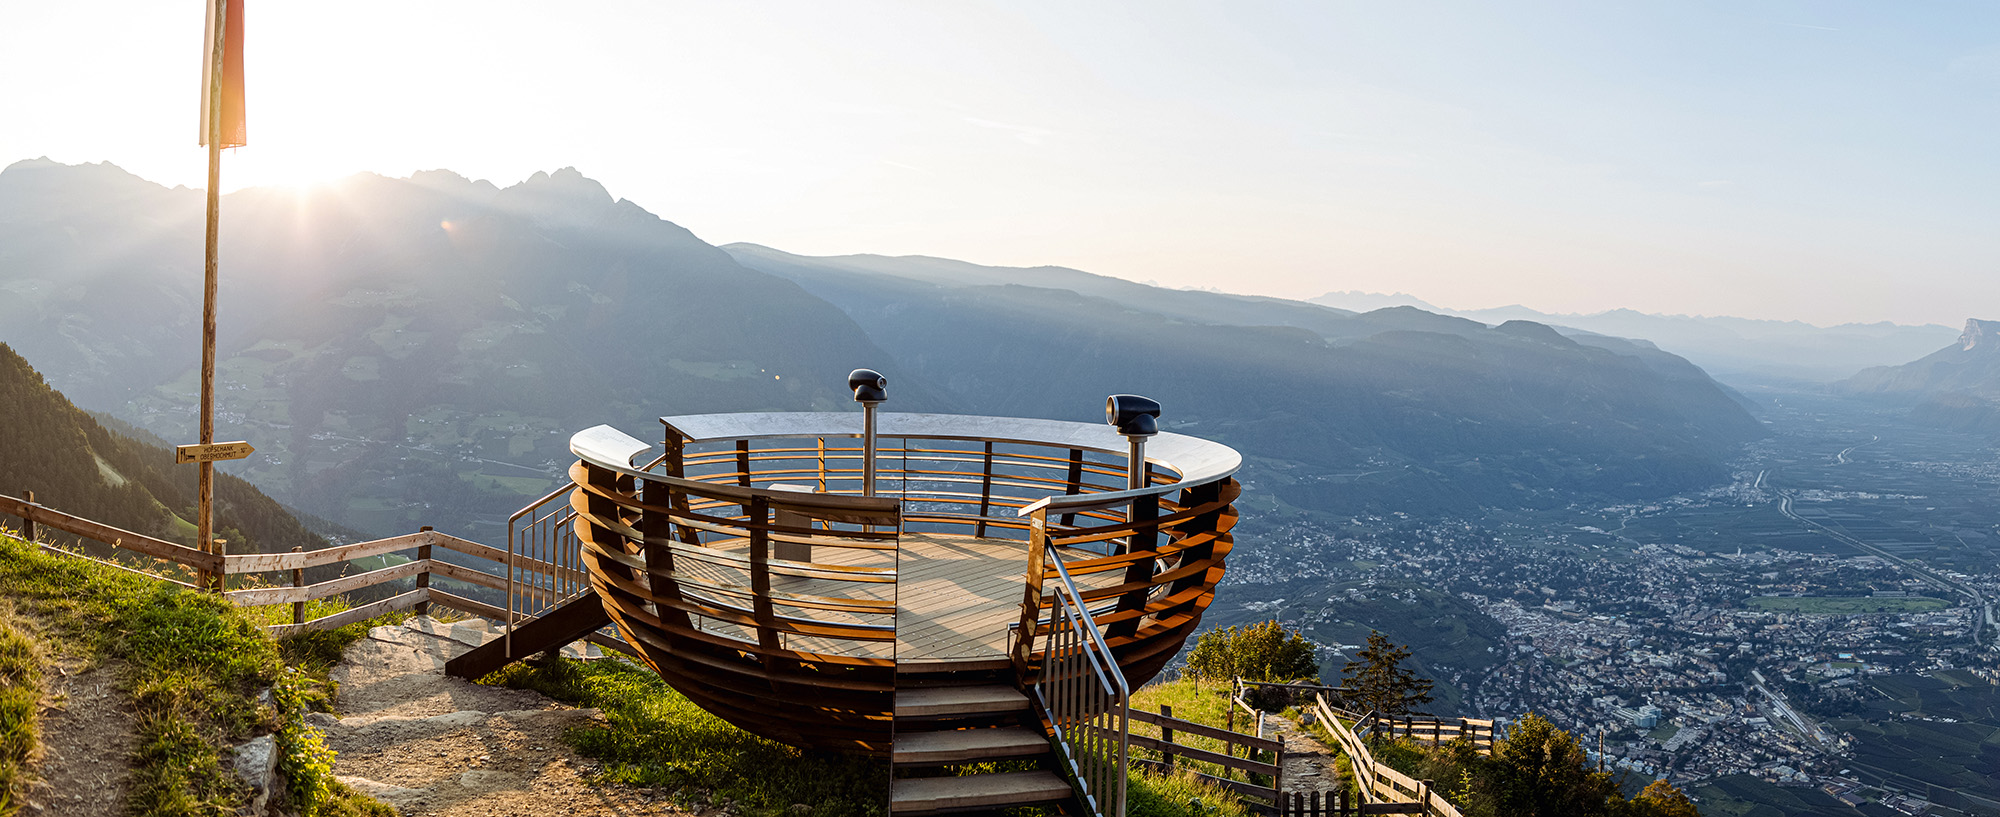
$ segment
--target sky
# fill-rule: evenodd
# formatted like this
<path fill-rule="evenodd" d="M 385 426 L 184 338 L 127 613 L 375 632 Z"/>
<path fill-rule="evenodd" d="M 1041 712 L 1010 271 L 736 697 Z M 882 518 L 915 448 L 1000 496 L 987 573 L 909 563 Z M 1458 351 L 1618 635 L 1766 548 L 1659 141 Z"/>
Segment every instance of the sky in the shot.
<path fill-rule="evenodd" d="M 246 5 L 249 145 L 225 155 L 222 187 L 321 183 L 363 170 L 397 177 L 437 167 L 504 185 L 567 165 L 715 244 L 747 240 L 802 254 L 924 254 L 1006 266 L 1053 264 L 1160 284 L 1299 298 L 1336 290 L 1403 292 L 1459 310 L 1521 303 L 1553 314 L 1614 309 L 1837 322 L 1957 323 L 2000 313 L 2000 5 L 1984 2 L 1166 2 L 524 2 L 516 0 L 252 0 Z M 206 153 L 195 145 L 203 7 L 200 0 L 0 0 L 0 164 L 44 155 L 65 163 L 108 161 L 166 185 L 202 186 Z"/>

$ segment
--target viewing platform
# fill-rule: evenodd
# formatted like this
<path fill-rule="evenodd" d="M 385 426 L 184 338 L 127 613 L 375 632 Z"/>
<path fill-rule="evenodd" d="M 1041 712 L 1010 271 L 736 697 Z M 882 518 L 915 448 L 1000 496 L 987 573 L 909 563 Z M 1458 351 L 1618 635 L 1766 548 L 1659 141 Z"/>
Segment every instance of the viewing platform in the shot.
<path fill-rule="evenodd" d="M 878 412 L 880 376 L 874 391 L 852 379 L 862 412 L 701 414 L 662 418 L 661 442 L 649 443 L 608 425 L 582 430 L 571 438 L 571 485 L 516 515 L 510 528 L 511 589 L 508 610 L 529 613 L 504 640 L 462 659 L 452 672 L 473 676 L 613 624 L 623 645 L 699 706 L 748 731 L 799 747 L 889 755 L 900 766 L 989 760 L 1048 753 L 1051 737 L 1069 749 L 1070 774 L 1086 801 L 1122 802 L 1124 709 L 1129 690 L 1153 678 L 1178 652 L 1212 602 L 1232 543 L 1241 456 L 1230 447 L 1156 429 L 1157 403 L 1126 394 L 1108 400 L 1106 424 L 1004 417 Z M 956 809 L 959 795 L 927 794 L 942 784 L 912 780 L 898 786 L 901 813 Z M 1119 734 L 1117 774 L 1085 768 L 1105 754 L 1087 745 Z M 1045 778 L 1023 779 L 1016 788 L 1050 787 Z"/>

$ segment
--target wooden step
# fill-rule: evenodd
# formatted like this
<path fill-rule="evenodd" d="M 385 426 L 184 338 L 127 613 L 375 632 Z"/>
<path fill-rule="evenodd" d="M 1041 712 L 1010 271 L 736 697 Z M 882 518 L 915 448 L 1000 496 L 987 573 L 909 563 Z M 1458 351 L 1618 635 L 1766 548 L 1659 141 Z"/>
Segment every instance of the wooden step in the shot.
<path fill-rule="evenodd" d="M 898 675 L 910 675 L 952 672 L 988 672 L 1009 670 L 1013 669 L 1013 662 L 1010 657 L 1000 656 L 988 658 L 967 658 L 924 660 L 898 660 L 896 667 Z"/>
<path fill-rule="evenodd" d="M 1037 732 L 1019 727 L 1005 727 L 907 733 L 897 733 L 893 744 L 892 759 L 895 764 L 930 765 L 970 762 L 1038 755 L 1050 751 L 1049 741 Z"/>
<path fill-rule="evenodd" d="M 956 777 L 897 779 L 892 782 L 891 812 L 897 814 L 922 814 L 981 808 L 998 808 L 1064 800 L 1071 796 L 1071 787 L 1062 777 L 1051 771 L 1032 771 L 985 774 Z"/>
<path fill-rule="evenodd" d="M 1009 686 L 997 685 L 982 685 L 962 687 L 939 687 L 897 690 L 895 700 L 894 715 L 899 718 L 927 718 L 1025 711 L 1029 709 L 1029 700 L 1025 694 Z"/>

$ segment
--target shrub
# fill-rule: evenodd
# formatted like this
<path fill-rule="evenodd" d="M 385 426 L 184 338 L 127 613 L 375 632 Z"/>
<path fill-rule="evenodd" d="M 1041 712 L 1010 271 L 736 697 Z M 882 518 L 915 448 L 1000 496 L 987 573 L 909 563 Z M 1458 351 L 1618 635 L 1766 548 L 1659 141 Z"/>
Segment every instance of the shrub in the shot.
<path fill-rule="evenodd" d="M 1212 630 L 1200 636 L 1188 659 L 1187 675 L 1200 680 L 1221 681 L 1239 677 L 1259 681 L 1317 681 L 1318 664 L 1312 644 L 1275 621 L 1267 621 L 1242 628 L 1232 627 L 1222 630 Z"/>

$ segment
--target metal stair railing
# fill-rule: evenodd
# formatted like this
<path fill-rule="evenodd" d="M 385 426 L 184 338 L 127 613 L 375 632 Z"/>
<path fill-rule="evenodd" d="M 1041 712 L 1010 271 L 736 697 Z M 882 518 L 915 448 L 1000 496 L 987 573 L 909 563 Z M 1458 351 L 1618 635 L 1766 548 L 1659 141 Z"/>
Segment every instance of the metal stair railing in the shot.
<path fill-rule="evenodd" d="M 574 529 L 576 513 L 571 503 L 572 481 L 565 481 L 564 485 L 521 508 L 508 518 L 506 633 L 506 654 L 513 658 L 512 633 L 517 627 L 591 591 L 581 556 L 581 548 Z M 631 652 L 615 635 L 600 632 L 589 639 L 624 652 Z"/>
<path fill-rule="evenodd" d="M 1082 595 L 1058 556 L 1049 554 L 1056 580 L 1050 588 L 1052 607 L 1040 674 L 1032 689 L 1048 720 L 1057 746 L 1087 808 L 1100 817 L 1122 817 L 1126 808 L 1130 693 L 1126 679 L 1082 599 Z"/>

